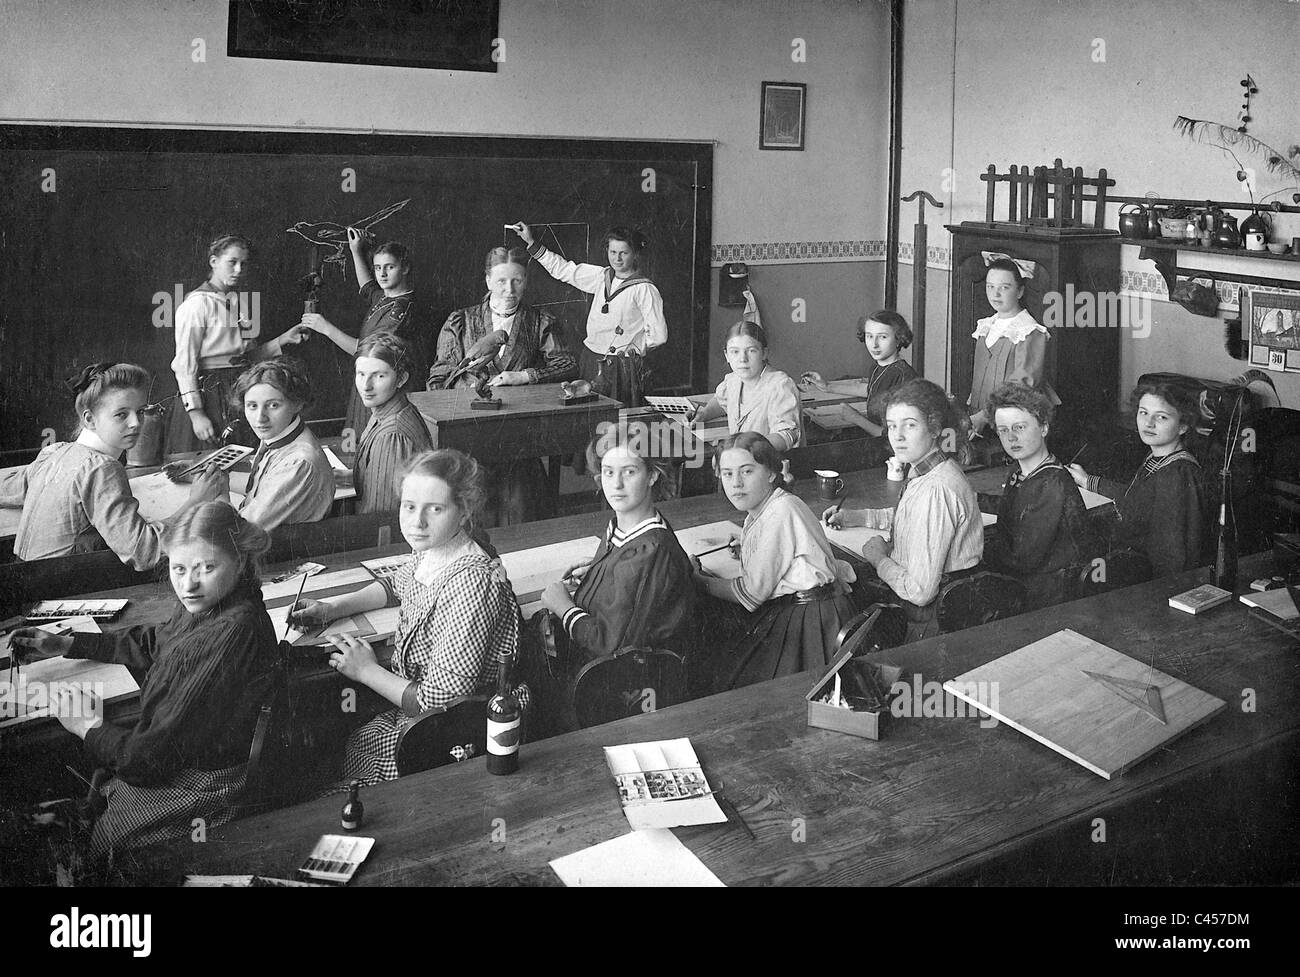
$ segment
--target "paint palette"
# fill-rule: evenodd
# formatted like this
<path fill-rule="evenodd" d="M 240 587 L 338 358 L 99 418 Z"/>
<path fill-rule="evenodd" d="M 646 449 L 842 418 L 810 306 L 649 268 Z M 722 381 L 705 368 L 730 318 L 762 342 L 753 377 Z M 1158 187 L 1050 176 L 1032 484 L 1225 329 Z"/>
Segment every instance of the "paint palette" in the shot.
<path fill-rule="evenodd" d="M 191 475 L 203 470 L 210 465 L 215 464 L 219 470 L 227 471 L 247 456 L 253 453 L 253 449 L 242 445 L 226 445 L 194 464 L 174 474 L 170 477 L 175 480 Z"/>
<path fill-rule="evenodd" d="M 29 621 L 50 620 L 57 620 L 70 617 L 89 617 L 97 621 L 108 621 L 116 617 L 129 604 L 125 598 L 114 600 L 80 600 L 40 601 L 24 615 Z"/>

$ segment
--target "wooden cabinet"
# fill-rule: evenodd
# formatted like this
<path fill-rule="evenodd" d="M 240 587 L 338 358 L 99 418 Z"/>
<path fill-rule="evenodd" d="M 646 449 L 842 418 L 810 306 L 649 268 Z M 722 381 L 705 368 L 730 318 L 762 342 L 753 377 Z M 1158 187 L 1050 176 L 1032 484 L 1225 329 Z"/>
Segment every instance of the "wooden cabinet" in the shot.
<path fill-rule="evenodd" d="M 1036 276 L 1027 283 L 1021 305 L 1048 330 L 1046 377 L 1062 398 L 1059 427 L 1077 428 L 1091 418 L 1109 417 L 1118 403 L 1120 330 L 1128 324 L 1120 297 L 1119 237 L 1116 231 L 1088 228 L 1062 228 L 995 222 L 966 222 L 947 226 L 953 236 L 949 338 L 950 389 L 960 404 L 965 402 L 971 388 L 974 352 L 972 336 L 977 320 L 993 313 L 985 298 L 983 252 L 988 251 L 1037 262 Z"/>

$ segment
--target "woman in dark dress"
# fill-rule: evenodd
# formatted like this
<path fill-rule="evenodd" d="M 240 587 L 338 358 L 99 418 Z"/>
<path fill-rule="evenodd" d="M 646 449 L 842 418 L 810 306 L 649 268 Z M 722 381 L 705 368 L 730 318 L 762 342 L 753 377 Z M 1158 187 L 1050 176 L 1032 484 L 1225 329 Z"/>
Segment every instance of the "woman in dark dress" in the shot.
<path fill-rule="evenodd" d="M 12 642 L 26 657 L 47 658 L 59 655 L 122 664 L 145 675 L 141 688 L 139 718 L 128 727 L 104 723 L 97 703 L 78 689 L 62 686 L 55 714 L 64 727 L 84 740 L 87 758 L 113 775 L 103 789 L 108 801 L 92 832 L 91 849 L 97 854 L 189 836 L 198 817 L 208 830 L 228 821 L 243 786 L 254 729 L 275 661 L 277 640 L 263 602 L 257 560 L 270 546 L 268 533 L 238 515 L 227 502 L 208 502 L 184 512 L 164 536 L 170 580 L 178 600 L 170 619 L 161 626 L 139 626 L 108 634 L 55 635 L 37 628 L 19 629 Z"/>
<path fill-rule="evenodd" d="M 1055 410 L 1049 397 L 1024 384 L 1010 383 L 997 387 L 985 405 L 1006 455 L 1017 465 L 1006 480 L 997 508 L 998 521 L 983 554 L 987 566 L 1019 578 L 1026 586 L 1029 610 L 1061 602 L 1066 596 L 1066 568 L 1094 554 L 1094 545 L 1083 500 L 1070 472 L 1050 453 L 1045 440 Z"/>
<path fill-rule="evenodd" d="M 1118 516 L 1111 535 L 1111 549 L 1131 548 L 1146 555 L 1156 577 L 1174 574 L 1201 565 L 1205 515 L 1205 488 L 1199 463 L 1185 447 L 1199 415 L 1199 405 L 1178 387 L 1164 383 L 1140 383 L 1133 392 L 1136 426 L 1141 439 L 1151 451 L 1127 485 L 1087 473 L 1078 464 L 1068 466 L 1077 485 L 1110 497 L 1115 500 Z"/>

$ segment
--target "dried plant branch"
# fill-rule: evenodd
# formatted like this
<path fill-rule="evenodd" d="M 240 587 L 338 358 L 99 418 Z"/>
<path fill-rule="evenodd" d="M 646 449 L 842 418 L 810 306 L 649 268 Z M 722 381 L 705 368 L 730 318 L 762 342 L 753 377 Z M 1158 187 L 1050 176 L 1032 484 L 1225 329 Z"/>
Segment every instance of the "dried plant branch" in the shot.
<path fill-rule="evenodd" d="M 1209 144 L 1228 152 L 1229 145 L 1239 147 L 1250 154 L 1263 158 L 1268 171 L 1290 181 L 1300 182 L 1300 146 L 1291 146 L 1287 155 L 1237 128 L 1221 123 L 1179 115 L 1175 120 L 1174 127 L 1181 135 L 1198 142 Z"/>

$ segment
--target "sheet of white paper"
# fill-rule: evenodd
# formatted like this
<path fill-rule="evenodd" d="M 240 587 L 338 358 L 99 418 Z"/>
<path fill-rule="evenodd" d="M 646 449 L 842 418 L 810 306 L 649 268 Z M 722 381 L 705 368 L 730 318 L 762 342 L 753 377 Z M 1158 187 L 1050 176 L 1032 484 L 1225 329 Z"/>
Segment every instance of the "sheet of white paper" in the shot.
<path fill-rule="evenodd" d="M 676 535 L 687 555 L 694 556 L 727 544 L 732 539 L 740 540 L 741 526 L 729 521 L 721 521 L 676 531 Z M 729 579 L 739 576 L 741 568 L 740 561 L 732 555 L 729 549 L 722 549 L 700 558 L 705 569 L 719 577 Z"/>
<path fill-rule="evenodd" d="M 269 604 L 276 601 L 295 598 L 301 584 L 303 588 L 303 596 L 309 596 L 331 588 L 355 584 L 356 589 L 362 589 L 374 580 L 369 571 L 362 567 L 355 567 L 344 570 L 320 573 L 309 576 L 304 585 L 301 576 L 295 576 L 284 582 L 264 584 L 262 588 L 263 599 Z"/>
<path fill-rule="evenodd" d="M 138 691 L 139 687 L 125 666 L 82 659 L 69 659 L 61 656 L 23 664 L 13 685 L 9 681 L 9 670 L 0 671 L 0 728 L 49 715 L 52 686 L 74 684 L 94 692 L 105 702 Z M 81 633 L 101 633 L 101 628 L 91 617 L 79 617 L 41 626 L 44 630 L 57 631 L 61 626 Z M 2 651 L 8 653 L 7 641 Z"/>
<path fill-rule="evenodd" d="M 552 861 L 550 865 L 566 886 L 681 886 L 720 887 L 724 884 L 669 830 L 653 829 L 634 832 Z"/>
<path fill-rule="evenodd" d="M 501 555 L 501 560 L 525 618 L 541 607 L 538 596 L 547 585 L 562 578 L 564 572 L 572 566 L 591 562 L 601 541 L 598 537 L 591 536 Z"/>

